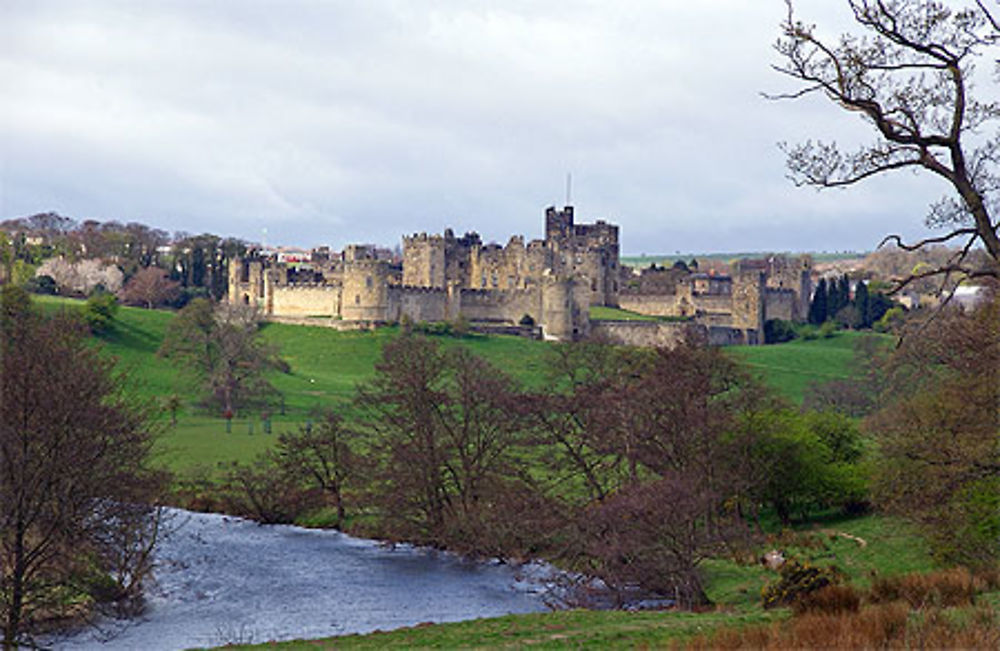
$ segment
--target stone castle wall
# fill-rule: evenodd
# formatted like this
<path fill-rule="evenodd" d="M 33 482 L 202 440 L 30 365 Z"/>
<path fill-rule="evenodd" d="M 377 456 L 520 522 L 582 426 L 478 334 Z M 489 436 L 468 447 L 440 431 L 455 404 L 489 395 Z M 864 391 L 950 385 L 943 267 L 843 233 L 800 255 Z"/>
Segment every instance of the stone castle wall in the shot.
<path fill-rule="evenodd" d="M 339 287 L 324 285 L 315 286 L 298 286 L 276 287 L 272 289 L 272 296 L 270 313 L 293 317 L 298 316 L 327 316 L 331 317 L 340 314 L 339 304 L 341 292 Z"/>
<path fill-rule="evenodd" d="M 620 294 L 618 298 L 620 308 L 626 310 L 650 316 L 680 316 L 680 297 L 676 294 L 655 294 L 651 295 L 631 294 Z"/>
<path fill-rule="evenodd" d="M 397 289 L 398 307 L 391 311 L 398 315 L 396 321 L 404 315 L 414 322 L 436 322 L 449 320 L 449 293 L 445 289 L 402 287 Z"/>
<path fill-rule="evenodd" d="M 680 343 L 692 329 L 701 332 L 706 331 L 705 327 L 689 323 L 675 322 L 612 321 L 611 321 L 596 321 L 591 324 L 591 338 L 598 341 L 618 345 L 644 347 L 673 347 Z"/>
<path fill-rule="evenodd" d="M 791 289 L 778 289 L 767 287 L 765 293 L 765 320 L 778 319 L 790 321 L 801 321 L 800 310 L 796 293 Z"/>

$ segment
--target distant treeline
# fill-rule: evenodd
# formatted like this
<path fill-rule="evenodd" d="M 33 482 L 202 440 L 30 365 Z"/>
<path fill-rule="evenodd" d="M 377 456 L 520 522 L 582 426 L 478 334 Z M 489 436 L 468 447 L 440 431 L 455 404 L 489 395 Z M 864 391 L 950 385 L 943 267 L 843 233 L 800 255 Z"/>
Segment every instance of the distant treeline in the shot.
<path fill-rule="evenodd" d="M 3 278 L 26 282 L 33 276 L 36 267 L 48 259 L 62 258 L 71 263 L 87 260 L 98 260 L 117 267 L 123 272 L 126 283 L 142 269 L 159 268 L 182 289 L 175 300 L 183 304 L 194 297 L 200 296 L 221 299 L 227 292 L 228 261 L 246 254 L 249 245 L 245 240 L 206 233 L 195 235 L 183 232 L 172 233 L 137 222 L 85 220 L 81 222 L 54 212 L 47 212 L 0 222 L 0 228 L 7 236 L 0 239 L 0 260 Z"/>

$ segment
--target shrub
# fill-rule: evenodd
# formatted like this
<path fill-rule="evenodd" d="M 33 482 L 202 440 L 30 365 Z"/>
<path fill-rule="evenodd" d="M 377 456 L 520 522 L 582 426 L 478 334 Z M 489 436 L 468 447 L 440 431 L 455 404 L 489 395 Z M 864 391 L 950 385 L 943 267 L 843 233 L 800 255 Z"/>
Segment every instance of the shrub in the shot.
<path fill-rule="evenodd" d="M 93 333 L 98 334 L 107 332 L 113 328 L 115 316 L 119 306 L 116 298 L 113 294 L 105 293 L 95 293 L 88 298 L 84 309 L 84 319 Z"/>
<path fill-rule="evenodd" d="M 954 568 L 925 574 L 915 573 L 886 578 L 878 577 L 874 580 L 870 590 L 870 600 L 875 603 L 882 603 L 894 601 L 905 601 L 913 608 L 918 609 L 927 606 L 949 607 L 969 605 L 974 602 L 976 593 L 976 582 L 966 568 Z"/>
<path fill-rule="evenodd" d="M 762 591 L 763 604 L 765 608 L 770 608 L 789 605 L 810 593 L 841 582 L 842 573 L 837 567 L 819 567 L 793 560 L 785 564 L 780 571 L 781 577 L 778 581 L 764 587 Z"/>
<path fill-rule="evenodd" d="M 27 291 L 37 294 L 46 295 L 53 295 L 57 293 L 57 286 L 55 281 L 51 276 L 45 275 L 31 277 L 24 286 Z"/>
<path fill-rule="evenodd" d="M 828 320 L 821 325 L 819 329 L 819 337 L 827 339 L 832 338 L 835 334 L 837 329 L 837 325 L 833 320 Z"/>
<path fill-rule="evenodd" d="M 792 604 L 793 611 L 798 615 L 809 613 L 827 613 L 858 612 L 861 601 L 861 595 L 854 587 L 847 585 L 827 585 L 826 587 L 804 594 Z"/>
<path fill-rule="evenodd" d="M 805 341 L 811 341 L 819 338 L 818 328 L 816 326 L 808 324 L 802 324 L 797 329 L 797 333 L 798 337 Z"/>
<path fill-rule="evenodd" d="M 764 336 L 766 344 L 782 343 L 793 340 L 797 337 L 795 326 L 792 322 L 779 319 L 770 319 L 764 323 Z"/>

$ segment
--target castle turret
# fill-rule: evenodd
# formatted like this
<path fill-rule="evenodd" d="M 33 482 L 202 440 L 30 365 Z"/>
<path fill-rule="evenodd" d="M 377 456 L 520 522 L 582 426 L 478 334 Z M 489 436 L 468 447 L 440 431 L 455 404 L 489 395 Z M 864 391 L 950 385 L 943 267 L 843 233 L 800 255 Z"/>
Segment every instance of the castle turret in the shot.
<path fill-rule="evenodd" d="M 565 341 L 572 341 L 586 337 L 589 331 L 589 307 L 586 300 L 588 293 L 584 291 L 582 296 L 578 296 L 576 290 L 576 281 L 570 279 L 548 276 L 543 279 L 541 290 L 541 312 L 539 323 L 546 339 Z"/>
<path fill-rule="evenodd" d="M 546 240 L 554 243 L 563 242 L 572 235 L 574 226 L 574 210 L 572 206 L 565 206 L 563 210 L 558 210 L 553 206 L 546 208 L 546 217 L 545 232 Z"/>
<path fill-rule="evenodd" d="M 752 269 L 738 272 L 733 278 L 732 291 L 732 326 L 744 331 L 747 344 L 763 344 L 765 309 L 766 274 L 762 271 Z"/>
<path fill-rule="evenodd" d="M 373 260 L 358 260 L 344 265 L 341 313 L 343 319 L 351 321 L 389 321 L 389 287 L 388 283 L 389 267 L 388 262 Z"/>

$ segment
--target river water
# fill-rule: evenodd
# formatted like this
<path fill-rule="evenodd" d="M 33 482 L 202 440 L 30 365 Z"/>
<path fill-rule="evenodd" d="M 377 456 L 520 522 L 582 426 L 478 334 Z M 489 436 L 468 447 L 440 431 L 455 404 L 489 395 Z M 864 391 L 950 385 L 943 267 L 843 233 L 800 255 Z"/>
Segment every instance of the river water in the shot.
<path fill-rule="evenodd" d="M 546 602 L 554 598 L 554 586 L 546 582 L 551 573 L 543 566 L 531 565 L 517 568 L 495 563 L 472 562 L 443 552 L 398 545 L 392 548 L 332 531 L 273 525 L 265 526 L 230 516 L 172 511 L 172 531 L 157 551 L 156 584 L 148 589 L 148 609 L 144 615 L 129 622 L 106 621 L 73 636 L 50 642 L 58 649 L 179 649 L 226 644 L 318 637 L 392 629 L 427 622 L 444 622 L 547 610 Z"/>

